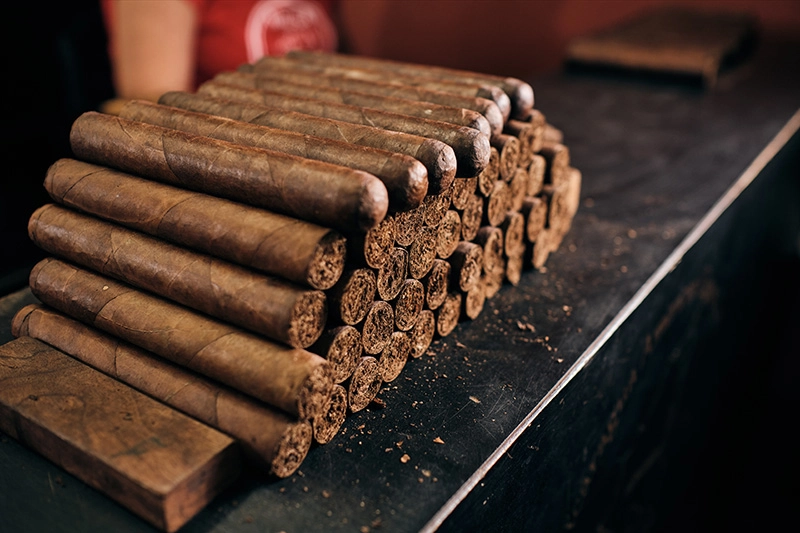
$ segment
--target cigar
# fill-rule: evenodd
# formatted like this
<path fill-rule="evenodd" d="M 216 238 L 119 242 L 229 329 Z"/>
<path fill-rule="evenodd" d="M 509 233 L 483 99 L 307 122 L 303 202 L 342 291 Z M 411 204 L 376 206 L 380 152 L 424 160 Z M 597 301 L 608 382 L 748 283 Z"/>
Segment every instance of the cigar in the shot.
<path fill-rule="evenodd" d="M 284 412 L 193 372 L 188 371 L 160 357 L 75 320 L 57 311 L 38 304 L 32 304 L 22 308 L 12 319 L 12 332 L 15 337 L 28 336 L 38 339 L 106 374 L 236 439 L 249 459 L 270 474 L 283 478 L 293 474 L 306 456 L 311 444 L 311 426 L 308 421 L 295 419 Z"/>
<path fill-rule="evenodd" d="M 524 250 L 520 250 L 516 254 L 506 258 L 506 278 L 512 286 L 517 286 L 521 280 L 521 277 L 524 265 Z"/>
<path fill-rule="evenodd" d="M 508 209 L 512 211 L 519 211 L 525 198 L 527 195 L 529 176 L 527 169 L 521 168 L 517 168 L 509 184 L 509 205 Z"/>
<path fill-rule="evenodd" d="M 133 344 L 303 419 L 313 418 L 327 402 L 332 384 L 330 364 L 322 358 L 308 351 L 274 343 L 233 326 L 102 276 L 52 258 L 45 258 L 32 268 L 29 284 L 31 291 L 41 302 L 73 318 Z"/>
<path fill-rule="evenodd" d="M 394 330 L 394 311 L 391 305 L 387 301 L 377 300 L 372 303 L 363 323 L 361 327 L 362 341 L 363 349 L 366 354 L 373 355 L 379 354 L 387 345 Z"/>
<path fill-rule="evenodd" d="M 385 96 L 321 85 L 307 80 L 300 83 L 290 80 L 257 75 L 253 73 L 233 72 L 223 72 L 216 75 L 209 83 L 215 83 L 302 97 L 355 106 L 376 109 L 388 112 L 449 123 L 474 129 L 488 136 L 491 135 L 491 127 L 487 119 L 481 114 L 473 110 L 457 107 L 439 105 L 412 99 Z"/>
<path fill-rule="evenodd" d="M 508 182 L 517 168 L 520 156 L 520 143 L 518 139 L 512 135 L 502 134 L 492 135 L 490 140 L 491 146 L 498 150 L 499 156 L 499 177 Z"/>
<path fill-rule="evenodd" d="M 479 280 L 483 267 L 483 247 L 479 244 L 475 242 L 461 241 L 449 261 L 451 265 L 451 270 L 450 283 L 451 291 L 457 289 L 463 292 L 467 292 L 474 287 Z"/>
<path fill-rule="evenodd" d="M 426 65 L 353 55 L 311 51 L 294 50 L 288 53 L 288 57 L 302 61 L 379 70 L 386 72 L 433 77 L 467 83 L 489 84 L 501 88 L 509 97 L 512 109 L 512 116 L 525 116 L 526 112 L 532 109 L 534 105 L 534 93 L 532 87 L 527 83 L 519 79 L 432 65 Z"/>
<path fill-rule="evenodd" d="M 492 190 L 495 182 L 500 178 L 500 152 L 493 145 L 490 152 L 490 160 L 483 172 L 478 177 L 477 189 L 484 197 L 488 197 Z"/>
<path fill-rule="evenodd" d="M 327 328 L 314 344 L 307 350 L 322 357 L 328 361 L 331 367 L 332 380 L 336 384 L 342 383 L 352 375 L 363 351 L 361 334 L 355 327 L 348 325 Z"/>
<path fill-rule="evenodd" d="M 389 260 L 377 271 L 377 291 L 380 298 L 385 301 L 391 301 L 395 299 L 400 292 L 407 277 L 409 262 L 409 251 L 401 247 L 394 247 L 389 254 Z"/>
<path fill-rule="evenodd" d="M 450 334 L 458 324 L 460 318 L 462 302 L 463 297 L 461 292 L 457 291 L 450 291 L 447 295 L 442 305 L 434 312 L 436 316 L 436 334 L 440 337 L 444 337 Z"/>
<path fill-rule="evenodd" d="M 570 160 L 569 149 L 564 145 L 560 143 L 550 142 L 545 142 L 542 147 L 540 153 L 544 158 L 546 163 L 544 183 L 558 186 L 565 182 L 567 178 L 568 169 L 570 166 Z"/>
<path fill-rule="evenodd" d="M 424 208 L 421 206 L 414 209 L 395 213 L 386 219 L 393 219 L 395 228 L 395 245 L 406 247 L 410 246 L 416 238 L 423 224 L 424 212 Z"/>
<path fill-rule="evenodd" d="M 430 271 L 423 280 L 423 284 L 425 289 L 425 304 L 429 310 L 434 310 L 441 306 L 447 296 L 449 285 L 451 266 L 447 260 L 437 259 L 434 262 Z"/>
<path fill-rule="evenodd" d="M 470 196 L 476 192 L 478 183 L 478 177 L 464 178 L 458 177 L 453 181 L 451 196 L 451 207 L 462 211 L 466 206 L 469 200 Z"/>
<path fill-rule="evenodd" d="M 483 211 L 483 224 L 487 224 L 493 226 L 499 226 L 505 218 L 505 215 L 511 206 L 511 191 L 508 185 L 505 181 L 499 180 L 494 183 L 493 191 L 490 194 L 485 203 L 485 207 Z"/>
<path fill-rule="evenodd" d="M 546 162 L 543 156 L 537 153 L 533 155 L 532 160 L 528 168 L 528 181 L 527 196 L 537 196 L 541 191 L 543 186 L 546 167 Z"/>
<path fill-rule="evenodd" d="M 546 226 L 552 230 L 551 252 L 558 248 L 562 239 L 569 230 L 573 218 L 577 211 L 580 199 L 581 179 L 581 174 L 579 170 L 568 167 L 564 183 L 559 186 L 546 185 L 543 189 L 542 198 L 547 200 L 548 206 L 547 222 Z"/>
<path fill-rule="evenodd" d="M 433 227 L 438 226 L 451 204 L 451 200 L 452 188 L 437 194 L 433 194 L 426 196 L 422 203 L 423 217 L 423 223 L 428 226 Z"/>
<path fill-rule="evenodd" d="M 33 242 L 45 251 L 104 275 L 114 278 L 212 316 L 297 348 L 306 348 L 315 342 L 322 332 L 327 316 L 326 298 L 323 291 L 305 289 L 279 278 L 266 276 L 232 263 L 176 246 L 165 241 L 53 204 L 46 204 L 35 211 L 29 220 L 28 233 Z"/>
<path fill-rule="evenodd" d="M 346 418 L 347 412 L 347 390 L 341 385 L 335 384 L 331 393 L 331 400 L 327 410 L 313 419 L 312 424 L 314 441 L 319 444 L 328 444 L 338 433 Z"/>
<path fill-rule="evenodd" d="M 45 189 L 56 202 L 183 246 L 304 285 L 323 290 L 335 285 L 344 268 L 346 250 L 345 239 L 339 232 L 314 224 L 238 203 L 157 183 L 100 166 L 65 158 L 50 165 L 44 183 Z"/>
<path fill-rule="evenodd" d="M 482 273 L 481 280 L 486 298 L 489 299 L 495 296 L 500 290 L 505 280 L 506 272 L 506 259 L 502 256 L 500 261 L 492 271 Z"/>
<path fill-rule="evenodd" d="M 420 279 L 426 275 L 430 270 L 436 257 L 437 237 L 438 232 L 437 228 L 426 226 L 422 226 L 416 239 L 409 248 L 409 253 L 408 272 L 409 276 L 415 279 Z"/>
<path fill-rule="evenodd" d="M 539 110 L 531 109 L 525 121 L 531 124 L 534 128 L 533 138 L 531 142 L 531 149 L 533 153 L 538 153 L 546 140 L 547 128 L 546 118 Z M 561 143 L 561 140 L 556 141 Z"/>
<path fill-rule="evenodd" d="M 540 197 L 527 197 L 523 203 L 521 212 L 526 219 L 525 230 L 525 237 L 529 243 L 533 243 L 537 242 L 538 236 L 544 229 L 547 221 L 548 207 L 547 203 Z"/>
<path fill-rule="evenodd" d="M 458 172 L 466 176 L 474 176 L 483 170 L 489 159 L 489 136 L 475 129 L 444 122 L 384 111 L 379 109 L 350 105 L 256 89 L 250 89 L 209 81 L 198 87 L 197 94 L 218 98 L 284 109 L 313 116 L 373 127 L 438 140 L 450 146 L 455 153 Z"/>
<path fill-rule="evenodd" d="M 390 341 L 378 357 L 378 368 L 383 382 L 390 382 L 395 380 L 400 374 L 410 356 L 412 345 L 410 337 L 408 333 L 401 331 L 394 331 L 391 336 Z"/>
<path fill-rule="evenodd" d="M 377 290 L 377 278 L 374 270 L 368 267 L 352 269 L 345 271 L 337 284 L 326 292 L 329 312 L 329 323 L 340 323 L 351 326 L 358 324 L 364 319 Z"/>
<path fill-rule="evenodd" d="M 287 81 L 315 86 L 334 87 L 342 90 L 353 91 L 381 96 L 393 97 L 476 111 L 485 117 L 490 126 L 491 134 L 495 134 L 501 132 L 505 120 L 496 103 L 488 99 L 479 97 L 466 97 L 448 92 L 429 90 L 418 87 L 394 84 L 384 80 L 364 80 L 352 78 L 342 75 L 330 75 L 320 76 L 316 69 L 302 70 L 302 66 L 293 63 L 286 65 L 280 65 L 274 64 L 268 69 L 256 71 L 252 69 L 250 73 L 258 78 L 266 78 Z"/>
<path fill-rule="evenodd" d="M 364 264 L 376 269 L 384 265 L 394 244 L 395 238 L 395 220 L 390 215 L 374 227 L 365 232 L 347 233 L 348 264 L 360 266 Z"/>
<path fill-rule="evenodd" d="M 544 142 L 551 143 L 563 143 L 564 137 L 563 132 L 558 128 L 547 122 L 544 127 L 543 138 Z"/>
<path fill-rule="evenodd" d="M 484 199 L 480 196 L 476 194 L 471 196 L 465 208 L 461 213 L 461 220 L 462 240 L 467 241 L 473 240 L 482 223 L 484 210 Z"/>
<path fill-rule="evenodd" d="M 238 102 L 184 92 L 170 91 L 162 95 L 159 99 L 160 104 L 229 118 L 237 120 L 344 142 L 408 155 L 420 161 L 426 168 L 428 175 L 428 193 L 438 192 L 451 184 L 456 172 L 456 158 L 452 148 L 438 140 L 324 118 L 261 105 Z"/>
<path fill-rule="evenodd" d="M 420 358 L 428 349 L 433 340 L 436 330 L 436 318 L 433 311 L 429 309 L 423 309 L 420 313 L 414 326 L 409 332 L 412 347 L 410 355 L 411 358 Z"/>
<path fill-rule="evenodd" d="M 362 356 L 351 378 L 342 385 L 347 389 L 347 402 L 349 411 L 353 413 L 363 410 L 377 395 L 383 382 L 376 357 L 368 355 Z"/>
<path fill-rule="evenodd" d="M 485 226 L 479 229 L 474 242 L 482 247 L 482 266 L 483 272 L 493 272 L 502 259 L 504 248 L 504 236 L 503 232 L 500 228 L 491 226 Z"/>
<path fill-rule="evenodd" d="M 374 176 L 362 171 L 273 151 L 246 146 L 90 111 L 82 114 L 73 123 L 70 135 L 71 147 L 77 158 L 188 189 L 249 204 L 319 224 L 344 230 L 367 230 L 383 220 L 388 210 L 388 193 L 384 184 Z"/>
<path fill-rule="evenodd" d="M 191 111 L 141 100 L 134 100 L 127 103 L 119 113 L 119 117 L 254 147 L 266 149 L 351 168 L 373 174 L 383 182 L 389 194 L 389 209 L 404 210 L 418 206 L 427 192 L 428 186 L 427 170 L 423 164 L 409 155 L 364 146 L 360 146 L 341 141 L 244 122 L 224 117 Z"/>
<path fill-rule="evenodd" d="M 483 310 L 486 298 L 486 292 L 483 283 L 479 282 L 469 291 L 465 293 L 462 299 L 462 304 L 463 308 L 460 317 L 463 319 L 473 320 L 478 317 Z"/>
<path fill-rule="evenodd" d="M 461 218 L 457 210 L 449 209 L 446 213 L 439 225 L 438 230 L 436 252 L 436 256 L 443 259 L 449 258 L 455 250 L 461 239 Z"/>
<path fill-rule="evenodd" d="M 525 247 L 526 223 L 526 217 L 519 211 L 508 211 L 506 215 L 505 219 L 500 226 L 503 234 L 503 254 L 507 257 L 517 254 Z"/>
<path fill-rule="evenodd" d="M 425 303 L 425 288 L 423 284 L 420 280 L 410 278 L 405 280 L 394 304 L 395 328 L 401 331 L 408 331 L 412 329 Z"/>
<path fill-rule="evenodd" d="M 552 244 L 553 239 L 552 234 L 553 232 L 549 229 L 542 229 L 537 235 L 536 239 L 530 248 L 530 263 L 535 269 L 539 269 L 545 265 L 551 251 L 553 251 Z"/>
<path fill-rule="evenodd" d="M 307 72 L 315 72 L 323 76 L 329 76 L 336 75 L 356 79 L 416 87 L 429 90 L 446 92 L 466 97 L 486 98 L 494 102 L 500 111 L 504 121 L 509 118 L 511 107 L 510 98 L 503 90 L 496 86 L 483 83 L 467 83 L 447 80 L 439 77 L 431 77 L 410 75 L 393 72 L 389 78 L 385 72 L 355 68 L 313 64 L 294 61 L 287 57 L 264 56 L 253 64 L 256 73 L 276 69 L 280 65 Z"/>
<path fill-rule="evenodd" d="M 519 157 L 517 165 L 520 167 L 529 167 L 533 154 L 537 152 L 534 148 L 537 142 L 537 126 L 531 123 L 518 120 L 510 119 L 504 125 L 503 133 L 509 135 L 516 137 L 519 141 Z"/>

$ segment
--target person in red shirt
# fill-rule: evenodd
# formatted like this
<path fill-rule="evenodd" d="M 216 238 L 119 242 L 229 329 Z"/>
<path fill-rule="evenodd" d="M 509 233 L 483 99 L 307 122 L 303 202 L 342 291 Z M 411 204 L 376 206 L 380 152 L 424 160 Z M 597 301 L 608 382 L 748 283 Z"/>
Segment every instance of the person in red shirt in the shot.
<path fill-rule="evenodd" d="M 163 93 L 174 90 L 193 91 L 201 84 L 221 72 L 234 70 L 244 63 L 252 63 L 264 55 L 282 55 L 293 49 L 336 51 L 339 47 L 339 35 L 335 23 L 335 0 L 101 0 L 117 99 L 104 106 L 109 113 L 124 100 L 135 98 L 155 101 Z"/>

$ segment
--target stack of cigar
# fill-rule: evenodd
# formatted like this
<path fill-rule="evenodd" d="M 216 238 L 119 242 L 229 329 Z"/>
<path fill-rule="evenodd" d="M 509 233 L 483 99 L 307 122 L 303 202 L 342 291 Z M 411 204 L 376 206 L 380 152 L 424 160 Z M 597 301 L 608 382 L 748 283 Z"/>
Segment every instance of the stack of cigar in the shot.
<path fill-rule="evenodd" d="M 517 286 L 524 270 L 542 267 L 569 229 L 578 204 L 582 174 L 572 166 L 561 134 L 534 106 L 531 86 L 517 79 L 338 54 L 295 52 L 222 73 L 193 92 L 166 92 L 157 103 L 132 100 L 115 115 L 87 111 L 74 122 L 70 136 L 74 157 L 53 163 L 44 182 L 53 202 L 38 209 L 28 222 L 31 239 L 51 255 L 31 271 L 30 288 L 41 303 L 23 308 L 13 320 L 14 335 L 37 338 L 239 440 L 249 456 L 276 476 L 288 476 L 300 465 L 312 444 L 330 442 L 347 416 L 372 403 L 382 384 L 397 379 L 406 363 L 424 354 L 435 338 L 448 336 L 462 320 L 474 319 L 504 284 Z"/>

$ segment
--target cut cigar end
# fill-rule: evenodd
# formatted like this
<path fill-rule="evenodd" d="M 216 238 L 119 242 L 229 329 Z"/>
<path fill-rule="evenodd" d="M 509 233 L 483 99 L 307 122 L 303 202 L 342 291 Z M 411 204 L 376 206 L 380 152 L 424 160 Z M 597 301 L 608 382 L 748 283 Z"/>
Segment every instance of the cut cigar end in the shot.
<path fill-rule="evenodd" d="M 321 335 L 327 320 L 327 300 L 325 294 L 321 291 L 305 291 L 298 298 L 292 310 L 288 334 L 292 347 L 306 348 L 312 345 Z"/>
<path fill-rule="evenodd" d="M 298 396 L 298 415 L 300 419 L 309 420 L 320 414 L 327 405 L 333 386 L 333 382 L 331 364 L 323 359 L 310 373 L 303 384 Z"/>
<path fill-rule="evenodd" d="M 362 357 L 353 374 L 347 387 L 348 393 L 348 407 L 350 411 L 354 413 L 362 410 L 367 407 L 372 400 L 376 397 L 382 384 L 382 378 L 379 370 L 379 366 L 376 358 L 371 356 Z"/>
<path fill-rule="evenodd" d="M 331 288 L 340 278 L 344 269 L 346 256 L 346 239 L 336 231 L 332 230 L 319 241 L 309 266 L 306 277 L 307 284 L 316 289 L 325 290 Z"/>
<path fill-rule="evenodd" d="M 379 371 L 384 382 L 390 382 L 396 379 L 400 374 L 410 356 L 412 345 L 409 335 L 405 332 L 399 331 L 395 331 L 391 336 L 390 341 L 381 353 L 378 360 Z"/>
<path fill-rule="evenodd" d="M 281 478 L 285 478 L 291 475 L 296 471 L 307 455 L 312 443 L 312 427 L 309 421 L 302 420 L 291 424 L 281 439 L 277 447 L 274 458 L 271 463 L 271 473 L 277 477 Z"/>
<path fill-rule="evenodd" d="M 326 412 L 322 415 L 315 417 L 312 423 L 314 440 L 319 444 L 327 444 L 335 437 L 345 420 L 347 412 L 347 391 L 342 385 L 335 385 L 332 392 L 330 404 Z"/>
<path fill-rule="evenodd" d="M 421 357 L 428 349 L 433 340 L 436 330 L 436 318 L 434 312 L 428 309 L 424 309 L 420 313 L 414 326 L 410 332 L 412 344 L 412 348 L 410 357 L 415 358 Z"/>

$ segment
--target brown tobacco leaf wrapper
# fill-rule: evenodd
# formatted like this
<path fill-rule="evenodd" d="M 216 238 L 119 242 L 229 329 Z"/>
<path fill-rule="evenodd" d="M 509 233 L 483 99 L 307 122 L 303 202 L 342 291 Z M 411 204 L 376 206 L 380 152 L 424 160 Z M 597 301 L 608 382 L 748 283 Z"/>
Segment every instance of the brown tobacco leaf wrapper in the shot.
<path fill-rule="evenodd" d="M 471 196 L 465 208 L 461 213 L 461 230 L 462 240 L 467 241 L 473 240 L 481 226 L 484 210 L 484 198 L 476 194 Z"/>
<path fill-rule="evenodd" d="M 427 170 L 421 162 L 407 155 L 348 143 L 249 123 L 204 113 L 200 113 L 140 100 L 129 101 L 121 110 L 119 116 L 130 120 L 139 121 L 231 142 L 275 151 L 364 171 L 377 176 L 385 185 L 389 194 L 390 209 L 403 210 L 418 206 L 427 192 L 428 186 Z"/>
<path fill-rule="evenodd" d="M 366 267 L 345 271 L 337 284 L 326 292 L 328 300 L 329 318 L 329 323 L 336 323 L 340 322 L 347 325 L 355 325 L 361 322 L 366 315 L 370 305 L 374 299 L 377 289 L 377 279 L 374 269 Z"/>
<path fill-rule="evenodd" d="M 213 97 L 279 108 L 306 114 L 354 124 L 376 127 L 387 130 L 439 140 L 452 148 L 456 156 L 458 172 L 466 176 L 476 176 L 487 164 L 489 156 L 489 137 L 480 131 L 468 127 L 370 108 L 332 102 L 314 98 L 306 98 L 293 95 L 239 87 L 217 83 L 212 80 L 200 86 L 197 93 Z"/>
<path fill-rule="evenodd" d="M 424 213 L 425 209 L 421 206 L 414 209 L 395 213 L 386 219 L 393 219 L 395 228 L 395 244 L 399 246 L 408 247 L 414 242 L 423 224 Z"/>
<path fill-rule="evenodd" d="M 270 68 L 256 71 L 251 67 L 249 74 L 258 78 L 264 78 L 316 86 L 330 87 L 344 90 L 429 103 L 457 108 L 462 108 L 480 113 L 489 123 L 491 134 L 500 133 L 505 120 L 498 106 L 491 100 L 479 97 L 466 97 L 448 92 L 429 90 L 418 87 L 390 83 L 386 81 L 352 79 L 342 75 L 331 75 L 321 76 L 313 69 L 304 71 L 300 68 L 291 68 L 298 65 L 294 62 L 287 65 L 274 65 Z"/>
<path fill-rule="evenodd" d="M 297 469 L 306 456 L 311 444 L 311 427 L 309 421 L 300 421 L 279 410 L 195 373 L 190 372 L 155 355 L 81 323 L 51 309 L 36 304 L 23 307 L 12 320 L 12 331 L 15 337 L 29 336 L 40 340 L 66 353 L 108 375 L 238 440 L 248 458 L 268 472 L 278 477 L 287 477 Z"/>
<path fill-rule="evenodd" d="M 482 276 L 481 282 L 483 285 L 485 296 L 488 300 L 493 297 L 500 291 L 505 280 L 506 272 L 506 259 L 502 257 L 500 262 L 493 271 L 485 272 Z"/>
<path fill-rule="evenodd" d="M 215 76 L 212 82 L 284 94 L 373 109 L 449 123 L 474 129 L 486 135 L 491 135 L 491 127 L 487 119 L 477 111 L 449 106 L 444 106 L 416 100 L 371 94 L 367 92 L 350 91 L 333 87 L 324 86 L 308 81 L 299 83 L 288 80 L 257 75 L 252 73 L 234 72 L 223 72 Z"/>
<path fill-rule="evenodd" d="M 439 225 L 437 239 L 436 254 L 438 258 L 446 259 L 452 255 L 461 239 L 461 218 L 459 214 L 456 210 L 450 209 L 445 215 Z"/>
<path fill-rule="evenodd" d="M 347 390 L 347 399 L 349 411 L 353 413 L 360 411 L 367 407 L 370 403 L 377 395 L 383 382 L 379 368 L 378 362 L 376 358 L 369 355 L 361 357 L 351 378 L 343 385 Z"/>
<path fill-rule="evenodd" d="M 406 278 L 394 304 L 395 326 L 399 331 L 408 331 L 412 329 L 425 303 L 425 289 L 423 283 L 416 279 L 407 279 Z"/>
<path fill-rule="evenodd" d="M 414 326 L 409 332 L 412 347 L 410 355 L 411 358 L 420 358 L 428 349 L 433 340 L 436 330 L 436 318 L 434 312 L 428 309 L 422 309 Z"/>
<path fill-rule="evenodd" d="M 451 276 L 450 287 L 461 291 L 466 292 L 473 288 L 480 278 L 481 273 L 483 269 L 483 247 L 479 244 L 474 242 L 462 241 L 458 246 L 449 261 L 451 265 Z"/>
<path fill-rule="evenodd" d="M 363 324 L 361 325 L 362 341 L 364 352 L 371 355 L 379 354 L 387 345 L 394 330 L 394 311 L 391 305 L 385 301 L 378 300 L 372 303 Z"/>
<path fill-rule="evenodd" d="M 384 59 L 333 53 L 305 51 L 298 50 L 287 53 L 288 57 L 303 61 L 378 70 L 386 72 L 425 76 L 451 80 L 462 83 L 473 83 L 494 85 L 502 89 L 509 97 L 512 107 L 512 116 L 524 116 L 534 107 L 534 93 L 531 85 L 517 78 L 499 76 L 471 71 L 431 65 L 425 65 Z"/>
<path fill-rule="evenodd" d="M 528 188 L 529 174 L 527 170 L 522 168 L 517 168 L 509 184 L 509 203 L 508 210 L 513 211 L 519 211 L 526 196 Z"/>
<path fill-rule="evenodd" d="M 444 337 L 450 334 L 459 323 L 463 296 L 461 292 L 453 291 L 448 294 L 443 303 L 435 312 L 436 316 L 436 334 L 440 337 Z"/>
<path fill-rule="evenodd" d="M 346 230 L 367 230 L 383 220 L 388 210 L 388 193 L 384 184 L 375 176 L 362 171 L 278 152 L 256 148 L 90 111 L 82 114 L 73 123 L 70 135 L 71 147 L 77 158 L 181 187 L 253 205 L 330 227 Z"/>
<path fill-rule="evenodd" d="M 528 168 L 528 181 L 527 196 L 536 196 L 541 192 L 544 182 L 546 167 L 546 159 L 541 155 L 535 153 Z"/>
<path fill-rule="evenodd" d="M 517 286 L 521 280 L 522 273 L 524 269 L 524 250 L 522 250 L 514 255 L 506 258 L 506 278 L 512 286 Z"/>
<path fill-rule="evenodd" d="M 451 196 L 451 204 L 453 208 L 463 210 L 467 204 L 471 195 L 472 195 L 476 192 L 478 183 L 478 177 L 464 178 L 458 177 L 453 181 Z"/>
<path fill-rule="evenodd" d="M 320 444 L 328 444 L 338 433 L 346 418 L 347 412 L 347 391 L 343 386 L 336 384 L 333 388 L 331 395 L 331 401 L 327 410 L 322 414 L 312 420 L 314 441 Z"/>
<path fill-rule="evenodd" d="M 436 259 L 430 271 L 423 280 L 425 291 L 425 302 L 428 309 L 435 310 L 443 303 L 447 295 L 449 284 L 451 266 L 449 262 L 441 259 Z"/>
<path fill-rule="evenodd" d="M 500 227 L 503 233 L 503 254 L 508 257 L 518 254 L 525 246 L 526 224 L 525 216 L 519 211 L 509 211 Z"/>
<path fill-rule="evenodd" d="M 416 239 L 409 248 L 409 255 L 408 272 L 410 276 L 415 279 L 420 279 L 426 275 L 430 270 L 436 257 L 437 237 L 438 231 L 435 227 L 423 226 L 420 231 Z"/>
<path fill-rule="evenodd" d="M 483 252 L 482 255 L 483 259 L 482 264 L 483 272 L 492 272 L 502 260 L 504 247 L 504 236 L 503 232 L 500 228 L 489 226 L 484 226 L 479 231 L 474 242 L 482 247 Z"/>
<path fill-rule="evenodd" d="M 569 149 L 561 143 L 545 142 L 542 147 L 540 153 L 544 158 L 546 162 L 546 166 L 544 183 L 559 186 L 567 180 L 568 169 L 570 168 L 570 158 Z"/>
<path fill-rule="evenodd" d="M 550 253 L 553 249 L 552 244 L 554 240 L 553 232 L 548 229 L 542 229 L 537 235 L 537 237 L 530 248 L 530 264 L 536 269 L 540 269 L 545 265 Z"/>
<path fill-rule="evenodd" d="M 407 277 L 409 260 L 409 252 L 404 248 L 398 247 L 394 247 L 389 254 L 389 260 L 377 271 L 377 291 L 380 298 L 388 302 L 395 299 L 400 292 Z"/>
<path fill-rule="evenodd" d="M 496 147 L 492 146 L 490 153 L 490 160 L 483 172 L 478 177 L 477 188 L 481 195 L 488 197 L 492 190 L 493 190 L 494 184 L 500 177 L 500 153 Z"/>
<path fill-rule="evenodd" d="M 294 347 L 306 348 L 319 338 L 326 321 L 326 299 L 323 291 L 303 289 L 278 278 L 264 276 L 246 268 L 176 246 L 162 240 L 52 204 L 48 204 L 36 210 L 29 220 L 28 230 L 31 240 L 43 250 L 122 281 Z"/>
<path fill-rule="evenodd" d="M 536 151 L 534 147 L 537 141 L 537 127 L 530 123 L 511 119 L 504 126 L 503 133 L 517 137 L 519 141 L 520 149 L 518 162 L 518 166 L 526 168 L 530 165 L 533 156 Z"/>
<path fill-rule="evenodd" d="M 491 137 L 491 146 L 497 149 L 499 153 L 499 178 L 509 182 L 514 172 L 518 167 L 520 154 L 520 140 L 513 136 L 505 134 L 499 134 Z"/>
<path fill-rule="evenodd" d="M 401 331 L 395 331 L 392 334 L 389 342 L 379 356 L 378 361 L 379 372 L 384 382 L 390 382 L 395 380 L 400 374 L 409 358 L 412 348 L 412 343 L 408 333 Z"/>
<path fill-rule="evenodd" d="M 307 350 L 324 358 L 330 363 L 332 379 L 335 384 L 341 383 L 348 379 L 354 371 L 355 367 L 363 352 L 361 333 L 353 326 L 345 325 L 327 329 L 320 337 L 321 338 Z"/>
<path fill-rule="evenodd" d="M 483 212 L 483 223 L 493 226 L 499 226 L 505 218 L 505 214 L 509 210 L 511 202 L 511 191 L 507 183 L 501 180 L 495 182 L 493 190 L 486 200 Z"/>
<path fill-rule="evenodd" d="M 239 102 L 190 93 L 172 91 L 163 94 L 159 99 L 160 104 L 221 116 L 237 120 L 344 142 L 403 154 L 416 158 L 425 166 L 428 173 L 428 193 L 435 193 L 448 187 L 454 178 L 457 164 L 455 154 L 450 146 L 438 140 L 393 131 L 314 116 L 262 105 Z"/>
<path fill-rule="evenodd" d="M 525 236 L 528 242 L 533 243 L 537 241 L 539 233 L 544 230 L 547 221 L 548 207 L 547 202 L 540 197 L 527 197 L 523 203 L 521 213 L 526 217 Z"/>
<path fill-rule="evenodd" d="M 312 418 L 327 404 L 332 384 L 330 364 L 322 358 L 308 351 L 273 343 L 232 326 L 157 297 L 55 259 L 47 258 L 37 264 L 30 273 L 30 290 L 40 301 L 84 323 L 95 327 L 265 402 L 300 418 Z"/>
<path fill-rule="evenodd" d="M 344 237 L 336 231 L 321 226 L 231 201 L 150 181 L 104 167 L 71 159 L 60 159 L 49 168 L 44 185 L 51 197 L 60 203 L 163 239 L 316 289 L 328 289 L 336 283 L 344 268 L 346 250 Z"/>
<path fill-rule="evenodd" d="M 365 264 L 370 267 L 377 269 L 384 265 L 390 252 L 394 246 L 395 238 L 395 222 L 394 217 L 390 216 L 366 232 L 347 234 L 348 264 L 360 266 Z"/>
<path fill-rule="evenodd" d="M 464 294 L 462 301 L 463 308 L 461 314 L 461 319 L 466 320 L 473 320 L 478 317 L 483 310 L 486 298 L 486 292 L 483 283 L 479 282 L 471 290 Z"/>

